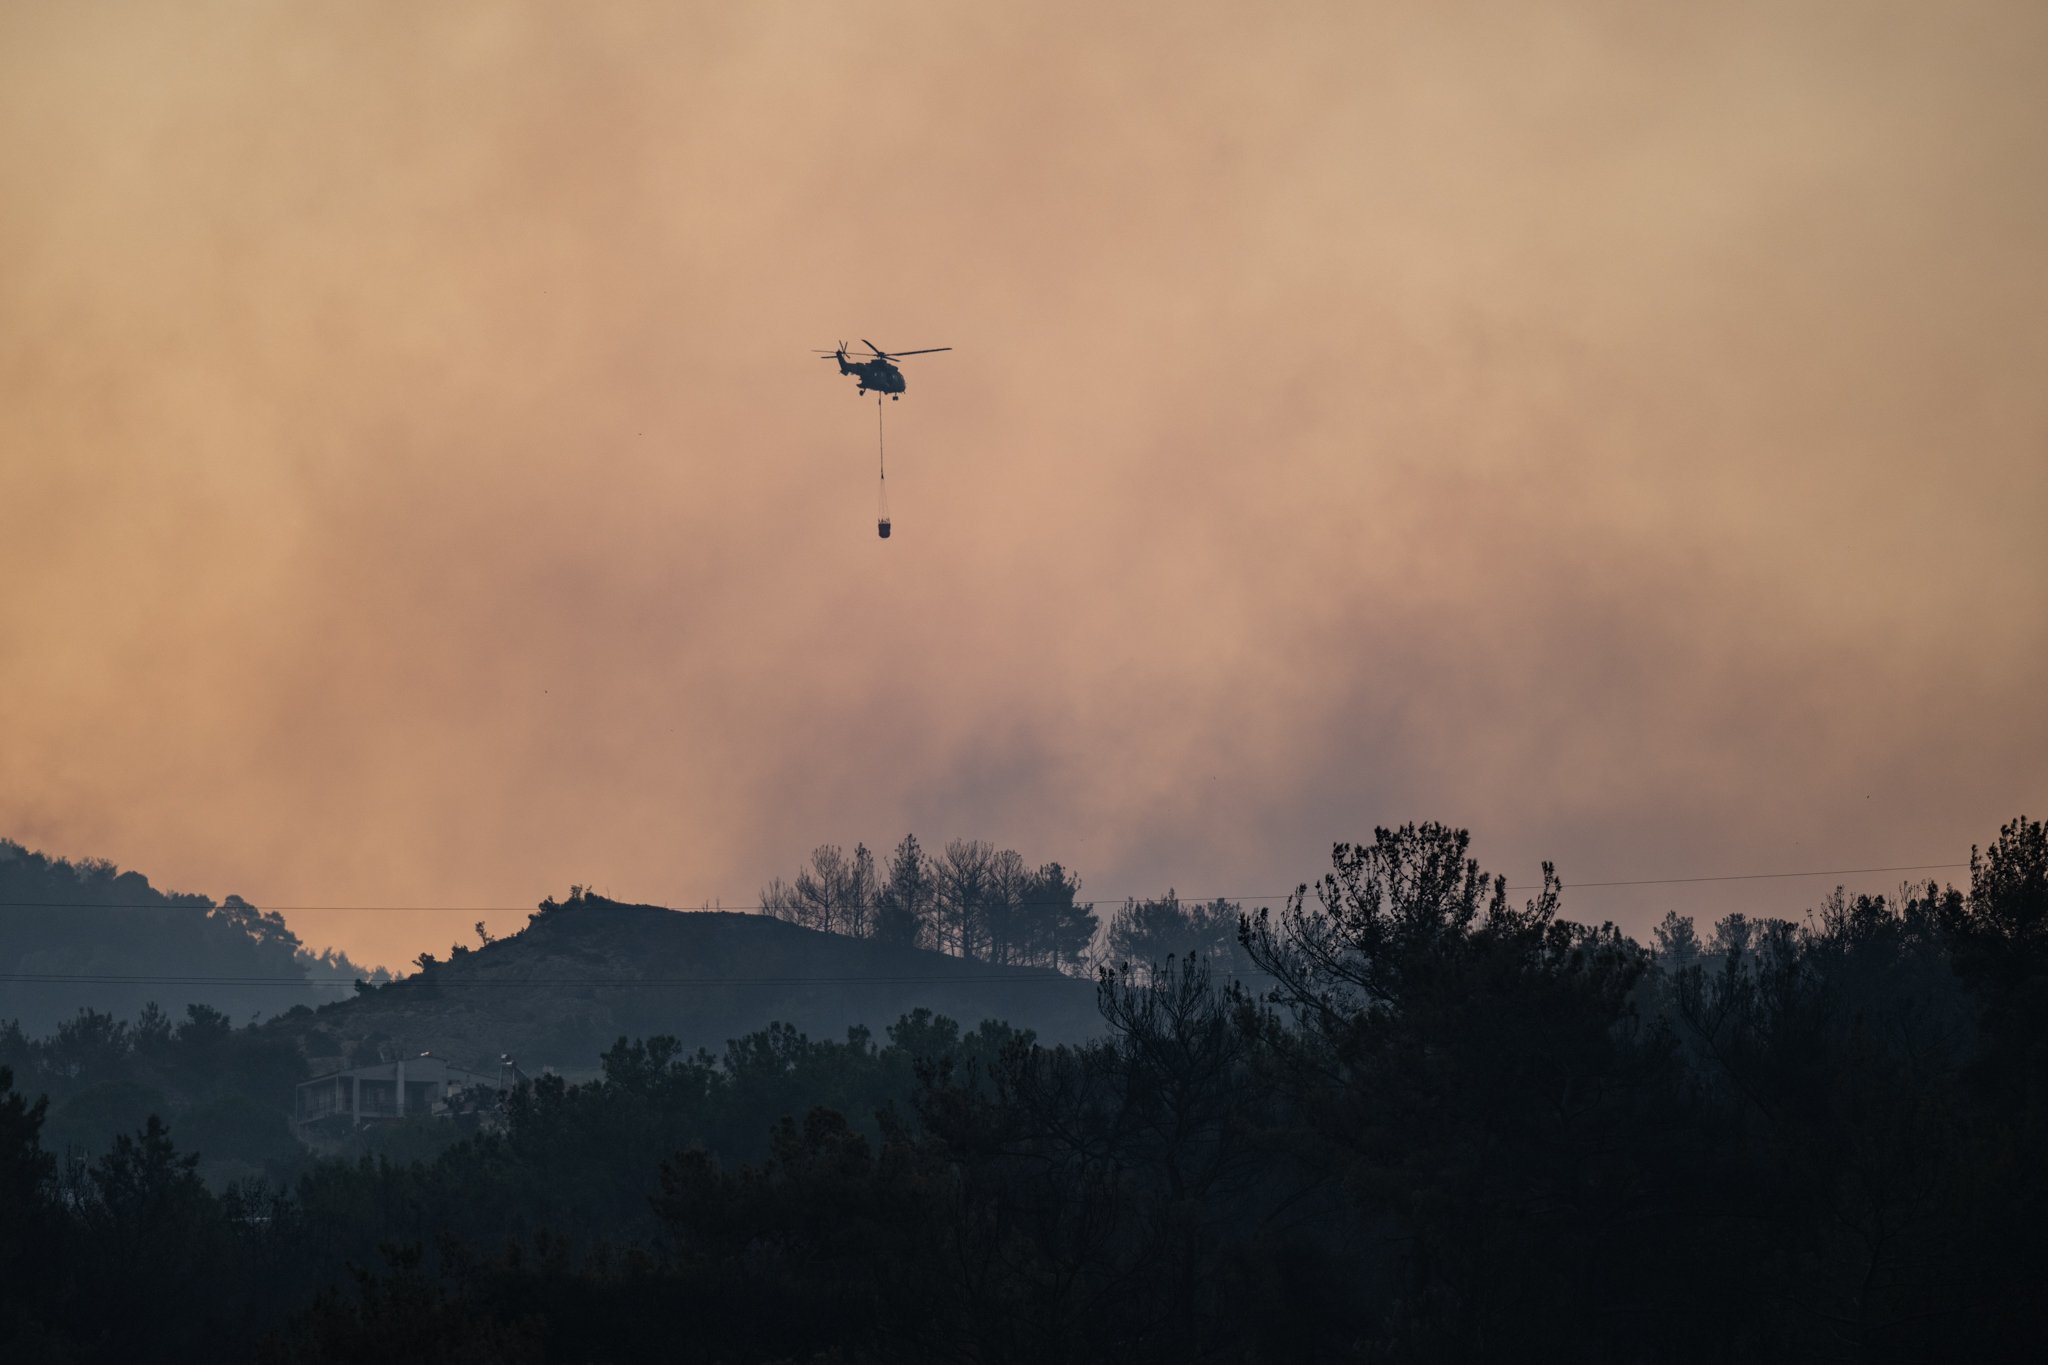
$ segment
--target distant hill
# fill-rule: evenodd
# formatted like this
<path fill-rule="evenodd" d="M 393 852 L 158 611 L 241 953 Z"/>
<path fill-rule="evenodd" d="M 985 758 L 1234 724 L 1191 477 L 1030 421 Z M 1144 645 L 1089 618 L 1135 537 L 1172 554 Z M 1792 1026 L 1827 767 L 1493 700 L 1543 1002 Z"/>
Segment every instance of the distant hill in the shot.
<path fill-rule="evenodd" d="M 491 1069 L 508 1053 L 530 1074 L 548 1065 L 571 1074 L 593 1071 L 602 1052 L 621 1036 L 675 1035 L 688 1047 L 721 1052 L 727 1041 L 780 1021 L 812 1035 L 838 1037 L 856 1023 L 880 1033 L 904 1014 L 922 1006 L 971 1026 L 990 1017 L 1035 1030 L 1043 1041 L 1072 1041 L 1100 1031 L 1093 983 L 1043 969 L 1003 968 L 933 952 L 819 932 L 765 916 L 630 905 L 585 894 L 535 916 L 526 930 L 346 1001 L 275 1020 L 317 1065 L 432 1053 L 458 1065 Z"/>
<path fill-rule="evenodd" d="M 298 1005 L 332 1001 L 338 993 L 307 981 L 309 966 L 327 977 L 351 974 L 356 966 L 339 954 L 322 959 L 308 952 L 282 919 L 231 895 L 218 905 L 208 896 L 160 891 L 142 875 L 101 859 L 66 860 L 30 850 L 0 838 L 0 1021 L 17 1020 L 28 1035 L 44 1034 L 89 1008 L 131 1020 L 152 1000 L 176 1018 L 192 1003 L 219 1007 L 241 1022 L 254 1014 L 274 1015 Z"/>

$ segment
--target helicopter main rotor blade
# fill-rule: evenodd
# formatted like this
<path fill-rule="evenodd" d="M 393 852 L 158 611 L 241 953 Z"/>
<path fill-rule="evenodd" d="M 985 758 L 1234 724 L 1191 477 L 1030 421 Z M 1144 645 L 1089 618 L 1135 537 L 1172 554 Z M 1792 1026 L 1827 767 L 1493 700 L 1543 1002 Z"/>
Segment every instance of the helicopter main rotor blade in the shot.
<path fill-rule="evenodd" d="M 889 358 L 888 354 L 877 347 L 870 341 L 864 338 L 862 339 L 864 343 L 878 358 L 886 359 Z"/>
<path fill-rule="evenodd" d="M 896 353 L 892 353 L 893 357 L 900 357 L 921 354 L 934 353 L 951 350 L 951 347 L 943 347 L 939 348 L 928 348 Z"/>

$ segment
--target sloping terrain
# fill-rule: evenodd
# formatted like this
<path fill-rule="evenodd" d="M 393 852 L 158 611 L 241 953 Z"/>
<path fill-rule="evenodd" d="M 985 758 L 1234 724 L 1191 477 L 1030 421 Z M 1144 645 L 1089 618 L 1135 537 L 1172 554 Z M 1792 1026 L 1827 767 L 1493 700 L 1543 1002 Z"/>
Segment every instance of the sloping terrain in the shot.
<path fill-rule="evenodd" d="M 304 981 L 307 954 L 282 919 L 231 895 L 218 905 L 208 896 L 158 890 L 146 877 L 103 860 L 54 858 L 0 837 L 0 1021 L 15 1020 L 30 1037 L 50 1033 L 89 1009 L 132 1021 L 151 1001 L 176 1021 L 194 1004 L 220 1008 L 241 1019 L 331 1000 L 335 993 Z"/>
<path fill-rule="evenodd" d="M 1036 1031 L 1044 1042 L 1072 1041 L 1100 1030 L 1093 984 L 1043 969 L 1002 968 L 927 951 L 826 934 L 767 917 L 723 912 L 682 912 L 585 896 L 540 915 L 522 932 L 345 1002 L 279 1019 L 316 1066 L 432 1053 L 460 1066 L 494 1070 L 506 1054 L 531 1074 L 548 1065 L 574 1075 L 594 1070 L 600 1054 L 621 1036 L 673 1035 L 690 1047 L 722 1051 L 727 1041 L 780 1021 L 815 1036 L 840 1037 L 853 1024 L 881 1032 L 901 1016 L 921 1006 L 970 1026 L 991 1018 Z"/>

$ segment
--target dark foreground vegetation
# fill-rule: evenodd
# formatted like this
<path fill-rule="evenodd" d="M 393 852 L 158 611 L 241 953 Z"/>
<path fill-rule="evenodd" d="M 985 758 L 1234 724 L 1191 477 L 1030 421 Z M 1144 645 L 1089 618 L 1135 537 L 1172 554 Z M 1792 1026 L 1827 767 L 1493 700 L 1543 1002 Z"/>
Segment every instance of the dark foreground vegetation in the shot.
<path fill-rule="evenodd" d="M 208 1190 L 178 1134 L 151 1119 L 93 1161 L 59 1161 L 44 1143 L 42 1103 L 0 1091 L 0 1356 L 10 1360 L 541 1361 L 1061 1361 L 2034 1359 L 2048 1336 L 2048 834 L 2020 820 L 1973 862 L 1969 887 L 1827 901 L 1805 925 L 1729 917 L 1707 934 L 1669 918 L 1650 947 L 1560 918 L 1556 884 L 1519 906 L 1466 859 L 1463 834 L 1433 826 L 1379 832 L 1371 846 L 1342 846 L 1315 894 L 1241 927 L 1256 989 L 1222 986 L 1212 954 L 1103 978 L 1104 1039 L 1055 1049 L 994 1023 L 970 1032 L 921 1013 L 877 1037 L 818 1043 L 777 1028 L 735 1042 L 719 1060 L 655 1038 L 615 1045 L 588 1086 L 546 1078 L 514 1093 L 499 1125 L 420 1158 L 316 1162 L 290 1184 Z"/>

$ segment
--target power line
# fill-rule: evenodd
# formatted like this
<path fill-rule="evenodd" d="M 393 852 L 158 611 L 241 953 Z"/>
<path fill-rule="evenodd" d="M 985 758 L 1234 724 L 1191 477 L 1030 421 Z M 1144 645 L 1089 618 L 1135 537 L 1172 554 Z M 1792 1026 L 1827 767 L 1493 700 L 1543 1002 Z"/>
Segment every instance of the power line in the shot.
<path fill-rule="evenodd" d="M 482 978 L 396 977 L 386 983 L 439 987 L 686 988 L 757 986 L 864 986 L 1034 984 L 1070 983 L 1089 984 L 1089 980 L 1042 969 L 1029 974 L 787 976 L 523 978 L 504 977 Z M 235 986 L 284 986 L 315 989 L 352 987 L 367 977 L 245 976 L 176 976 L 103 973 L 0 973 L 0 983 L 128 985 L 212 987 Z M 1967 863 L 1926 864 L 1789 872 L 1616 880 L 1578 883 L 1577 887 L 1630 887 L 1940 870 L 1967 867 Z M 432 911 L 471 913 L 518 909 L 523 907 L 286 906 L 277 909 Z M 206 906 L 102 905 L 50 902 L 0 902 L 0 908 L 43 908 L 210 909 Z M 1246 901 L 1290 899 L 1294 892 L 1267 895 L 1210 897 L 1205 900 Z M 1506 887 L 1510 890 L 1538 890 L 1540 883 Z M 809 906 L 814 909 L 849 907 Z"/>
<path fill-rule="evenodd" d="M 249 903 L 243 908 L 261 913 L 324 912 L 460 913 L 464 914 L 509 913 L 533 913 L 539 908 L 535 905 L 463 906 L 377 905 L 260 905 Z M 167 902 L 6 901 L 0 901 L 0 909 L 28 908 L 69 909 L 176 910 L 205 912 L 229 908 L 222 905 L 192 904 Z M 740 912 L 763 908 L 756 906 L 735 906 L 730 908 Z"/>
<path fill-rule="evenodd" d="M 1564 890 L 1787 879 L 1960 869 L 1970 865 L 1966 862 L 1941 862 L 1925 864 L 1819 870 L 1563 882 Z M 246 908 L 264 913 L 333 912 L 365 913 L 470 914 L 535 913 L 537 905 L 354 905 L 341 904 L 251 905 Z M 0 901 L 0 909 L 55 909 L 182 910 L 207 911 L 225 907 L 157 902 L 112 902 Z M 1180 895 L 1182 903 L 1285 901 L 1295 895 L 1295 891 L 1269 893 Z M 700 904 L 709 909 L 735 913 L 763 913 L 774 908 L 762 903 Z M 1090 906 L 1155 899 L 1155 896 L 1097 896 L 1077 903 Z M 863 904 L 803 902 L 806 910 L 845 910 L 871 908 Z M 1542 883 L 1507 885 L 1509 891 L 1541 890 Z M 695 909 L 677 913 L 699 913 Z"/>
<path fill-rule="evenodd" d="M 1603 887 L 1619 887 L 1778 879 L 1957 869 L 1970 866 L 1966 861 L 1930 864 L 1791 872 L 1736 874 L 1576 882 L 1563 882 L 1564 890 Z M 1507 890 L 1541 890 L 1541 884 L 1508 885 Z"/>
<path fill-rule="evenodd" d="M 505 978 L 450 979 L 418 976 L 396 978 L 385 984 L 442 987 L 647 987 L 780 986 L 1060 984 L 1093 985 L 1093 979 L 1068 976 L 1048 971 L 1035 974 L 938 976 L 677 977 Z M 301 987 L 348 987 L 364 979 L 356 977 L 311 978 L 278 976 L 165 976 L 108 974 L 0 973 L 0 982 L 40 984 L 89 984 L 179 986 L 271 985 Z"/>
<path fill-rule="evenodd" d="M 679 977 L 487 978 L 397 977 L 387 983 L 438 987 L 689 988 L 753 986 L 865 986 L 1032 984 L 1068 983 L 1089 984 L 1086 978 L 1071 977 L 1047 969 L 1025 974 L 970 973 L 965 975 Z M 366 977 L 128 975 L 112 973 L 0 973 L 0 983 L 130 985 L 213 987 L 234 986 L 288 986 L 302 989 L 352 987 Z M 1613 880 L 1566 884 L 1566 888 L 1652 886 L 1957 869 L 1970 864 L 1952 862 L 1808 871 Z M 525 907 L 282 906 L 274 910 L 348 910 L 467 913 L 521 910 Z M 0 908 L 99 909 L 183 909 L 204 911 L 219 907 L 148 904 L 88 905 L 62 902 L 0 902 Z M 1182 898 L 1189 903 L 1218 900 L 1242 902 L 1290 899 L 1295 893 Z M 1509 885 L 1508 890 L 1539 890 L 1540 884 Z M 858 908 L 841 905 L 807 905 L 809 909 Z"/>

